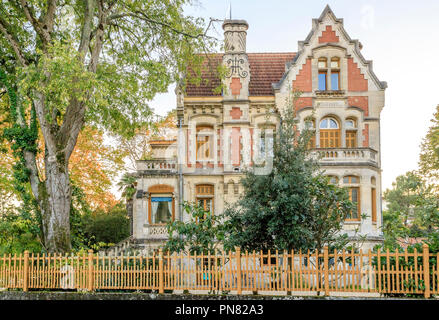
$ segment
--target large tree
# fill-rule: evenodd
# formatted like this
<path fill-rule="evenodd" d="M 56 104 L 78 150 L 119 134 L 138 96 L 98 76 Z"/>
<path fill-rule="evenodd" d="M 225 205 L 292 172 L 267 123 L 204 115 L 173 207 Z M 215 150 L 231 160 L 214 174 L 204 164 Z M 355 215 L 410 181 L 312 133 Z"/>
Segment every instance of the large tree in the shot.
<path fill-rule="evenodd" d="M 382 196 L 387 203 L 387 207 L 383 214 L 383 229 L 385 244 L 388 247 L 396 247 L 404 238 L 411 237 L 428 237 L 433 233 L 437 233 L 439 226 L 439 199 L 435 193 L 432 185 L 428 185 L 422 175 L 415 171 L 410 171 L 403 175 L 397 177 L 395 182 L 392 183 L 392 189 L 387 189 Z"/>
<path fill-rule="evenodd" d="M 189 59 L 195 68 L 203 60 L 202 56 L 194 57 L 194 53 L 206 50 L 214 43 L 206 34 L 206 24 L 202 20 L 184 16 L 183 6 L 190 4 L 191 0 L 118 0 L 31 0 L 1 0 L 0 8 L 0 86 L 8 91 L 10 109 L 9 116 L 11 127 L 6 134 L 13 143 L 14 152 L 19 159 L 16 169 L 21 170 L 21 182 L 30 184 L 34 199 L 42 218 L 44 245 L 49 252 L 65 252 L 71 249 L 69 216 L 71 205 L 72 190 L 69 174 L 69 162 L 81 130 L 87 121 L 121 134 L 130 135 L 141 124 L 147 122 L 150 112 L 146 103 L 158 92 L 165 92 L 169 84 L 178 80 Z M 39 174 L 36 162 L 38 151 L 38 126 L 42 132 L 44 140 L 44 178 Z"/>
<path fill-rule="evenodd" d="M 435 112 L 432 121 L 431 119 L 432 124 L 422 142 L 421 147 L 421 151 L 419 161 L 419 171 L 428 184 L 432 185 L 437 194 L 439 191 L 439 105 L 438 105 Z"/>
<path fill-rule="evenodd" d="M 270 249 L 287 250 L 321 250 L 324 245 L 335 245 L 340 237 L 340 232 L 345 218 L 354 207 L 349 200 L 347 191 L 329 183 L 328 179 L 319 167 L 318 161 L 308 148 L 311 133 L 307 131 L 300 133 L 295 113 L 295 103 L 300 93 L 296 92 L 287 104 L 287 108 L 283 113 L 280 127 L 275 139 L 272 170 L 267 174 L 261 175 L 252 170 L 247 171 L 241 182 L 243 187 L 243 193 L 238 202 L 227 209 L 225 213 L 226 219 L 225 223 L 227 232 L 226 239 L 227 245 L 231 247 L 238 246 L 250 250 L 266 250 Z M 270 151 L 267 157 L 269 159 Z"/>

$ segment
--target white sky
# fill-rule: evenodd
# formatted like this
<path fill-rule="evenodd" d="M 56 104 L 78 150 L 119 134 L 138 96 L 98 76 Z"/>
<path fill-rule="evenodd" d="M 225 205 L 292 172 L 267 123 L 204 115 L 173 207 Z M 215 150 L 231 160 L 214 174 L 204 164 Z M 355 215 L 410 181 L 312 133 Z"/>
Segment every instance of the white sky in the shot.
<path fill-rule="evenodd" d="M 232 0 L 232 18 L 246 20 L 249 24 L 247 47 L 247 52 L 274 52 L 297 51 L 297 41 L 305 39 L 311 29 L 311 19 L 319 17 L 327 3 L 338 18 L 343 18 L 345 28 L 352 39 L 359 39 L 363 45 L 362 54 L 368 60 L 374 60 L 373 68 L 378 78 L 388 83 L 385 106 L 381 114 L 381 137 L 383 189 L 390 188 L 392 183 L 398 175 L 417 168 L 421 140 L 425 135 L 436 107 L 439 103 L 438 93 L 439 89 L 439 0 L 424 0 L 412 1 L 404 0 L 360 1 L 344 0 L 311 1 L 283 0 Z M 230 0 L 203 0 L 199 6 L 186 9 L 187 15 L 224 19 Z M 149 104 L 159 114 L 164 114 L 175 107 L 174 86 L 167 93 L 159 95 Z M 221 23 L 215 25 L 218 32 L 217 36 L 222 39 Z"/>

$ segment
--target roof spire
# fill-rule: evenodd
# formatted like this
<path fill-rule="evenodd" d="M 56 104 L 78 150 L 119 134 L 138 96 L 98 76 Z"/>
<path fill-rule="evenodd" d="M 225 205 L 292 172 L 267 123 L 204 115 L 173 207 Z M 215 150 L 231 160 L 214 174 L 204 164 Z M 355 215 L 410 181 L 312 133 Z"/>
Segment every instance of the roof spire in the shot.
<path fill-rule="evenodd" d="M 228 11 L 229 16 L 229 20 L 232 20 L 232 10 L 231 1 L 229 1 L 229 7 L 227 11 Z"/>

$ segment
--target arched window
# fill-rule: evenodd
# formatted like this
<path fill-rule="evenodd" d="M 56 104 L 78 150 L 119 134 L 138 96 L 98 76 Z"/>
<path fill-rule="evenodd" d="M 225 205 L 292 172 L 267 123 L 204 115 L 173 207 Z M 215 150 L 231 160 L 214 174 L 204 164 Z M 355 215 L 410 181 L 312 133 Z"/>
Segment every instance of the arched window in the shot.
<path fill-rule="evenodd" d="M 347 118 L 345 122 L 345 127 L 346 129 L 345 134 L 346 144 L 346 148 L 356 148 L 357 146 L 357 124 L 355 119 L 351 118 Z"/>
<path fill-rule="evenodd" d="M 273 125 L 265 125 L 260 127 L 259 151 L 259 155 L 262 159 L 266 159 L 268 157 L 273 157 L 274 155 L 274 144 L 276 136 L 276 127 Z"/>
<path fill-rule="evenodd" d="M 334 176 L 330 175 L 329 177 L 328 175 L 329 181 L 330 183 L 336 185 L 337 185 L 339 180 L 337 176 Z"/>
<path fill-rule="evenodd" d="M 196 160 L 213 160 L 213 144 L 214 134 L 213 127 L 207 126 L 201 126 L 196 128 Z"/>
<path fill-rule="evenodd" d="M 321 120 L 319 128 L 320 128 L 320 148 L 340 148 L 340 128 L 337 120 L 336 119 L 328 117 Z"/>
<path fill-rule="evenodd" d="M 196 188 L 196 203 L 206 211 L 210 211 L 212 214 L 214 211 L 214 186 L 212 185 L 202 184 L 204 185 L 197 185 Z"/>
<path fill-rule="evenodd" d="M 315 120 L 311 118 L 306 118 L 304 122 L 304 124 L 305 130 L 309 130 L 311 136 L 308 144 L 308 148 L 312 149 L 316 147 L 315 125 Z"/>
<path fill-rule="evenodd" d="M 349 199 L 353 202 L 355 206 L 351 212 L 350 213 L 346 220 L 352 220 L 357 221 L 361 220 L 361 210 L 360 193 L 360 189 L 359 185 L 360 181 L 359 177 L 351 175 L 343 177 L 343 184 L 347 187 L 349 194 Z"/>

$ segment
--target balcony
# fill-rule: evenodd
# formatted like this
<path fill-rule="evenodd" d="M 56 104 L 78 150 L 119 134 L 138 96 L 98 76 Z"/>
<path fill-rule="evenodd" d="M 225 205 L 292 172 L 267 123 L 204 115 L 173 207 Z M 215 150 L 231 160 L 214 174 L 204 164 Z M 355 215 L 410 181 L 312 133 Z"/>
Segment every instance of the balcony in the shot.
<path fill-rule="evenodd" d="M 320 164 L 324 166 L 327 165 L 367 165 L 378 166 L 378 160 L 377 151 L 367 147 L 365 148 L 317 148 L 312 151 L 314 155 L 319 157 Z"/>
<path fill-rule="evenodd" d="M 167 226 L 165 225 L 144 225 L 144 235 L 145 239 L 153 240 L 166 240 L 168 239 L 168 235 Z"/>
<path fill-rule="evenodd" d="M 174 159 L 155 159 L 151 160 L 140 160 L 136 161 L 137 167 L 138 172 L 145 174 L 173 174 L 177 173 L 177 161 Z"/>

